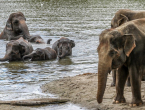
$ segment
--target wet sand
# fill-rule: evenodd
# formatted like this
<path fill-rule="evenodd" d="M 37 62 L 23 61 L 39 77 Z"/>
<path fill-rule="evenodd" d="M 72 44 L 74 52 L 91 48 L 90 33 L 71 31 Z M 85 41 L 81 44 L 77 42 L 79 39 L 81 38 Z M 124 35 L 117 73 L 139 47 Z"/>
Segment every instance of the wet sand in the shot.
<path fill-rule="evenodd" d="M 136 107 L 130 107 L 129 104 L 131 101 L 132 96 L 131 89 L 130 87 L 125 87 L 125 91 L 124 92 L 126 100 L 127 103 L 119 104 L 112 104 L 116 92 L 115 87 L 110 87 L 110 85 L 112 81 L 112 75 L 110 74 L 107 81 L 107 86 L 105 92 L 105 93 L 102 104 L 98 104 L 96 100 L 97 86 L 97 74 L 93 73 L 86 73 L 86 74 L 74 76 L 75 77 L 65 77 L 65 78 L 53 81 L 47 84 L 45 84 L 41 87 L 44 93 L 52 93 L 59 96 L 61 98 L 66 98 L 70 99 L 71 102 L 75 104 L 79 104 L 80 106 L 85 107 L 92 110 L 144 110 L 145 108 L 145 104 L 142 105 L 144 106 Z M 144 89 L 145 85 L 145 81 L 142 81 L 142 87 L 141 89 L 143 102 L 145 102 Z"/>

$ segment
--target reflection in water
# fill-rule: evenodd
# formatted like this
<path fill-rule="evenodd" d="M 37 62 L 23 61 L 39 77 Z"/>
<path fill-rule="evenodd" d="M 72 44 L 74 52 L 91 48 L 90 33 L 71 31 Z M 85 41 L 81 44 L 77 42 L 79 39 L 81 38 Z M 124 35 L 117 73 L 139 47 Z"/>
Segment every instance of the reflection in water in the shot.
<path fill-rule="evenodd" d="M 0 32 L 2 32 L 6 24 L 7 19 L 11 13 L 19 11 L 23 12 L 26 17 L 27 21 L 26 22 L 30 31 L 30 35 L 39 35 L 43 38 L 45 42 L 50 38 L 52 39 L 51 44 L 32 44 L 34 49 L 39 48 L 52 47 L 52 44 L 61 37 L 66 37 L 75 41 L 76 46 L 72 49 L 72 56 L 59 60 L 58 59 L 49 61 L 39 61 L 34 62 L 30 61 L 22 62 L 0 62 L 0 96 L 1 100 L 24 99 L 30 98 L 45 97 L 49 97 L 51 94 L 45 94 L 41 93 L 40 86 L 43 84 L 53 80 L 68 76 L 74 76 L 79 74 L 88 73 L 97 73 L 97 68 L 98 56 L 96 51 L 99 41 L 99 34 L 105 29 L 110 27 L 111 19 L 113 18 L 114 14 L 118 9 L 127 8 L 134 10 L 144 10 L 144 4 L 142 0 L 137 0 L 139 1 L 134 0 L 130 1 L 126 0 L 117 1 L 111 0 L 24 0 L 0 0 L 0 16 L 1 20 L 0 25 Z M 5 55 L 5 48 L 8 41 L 0 40 L 0 58 Z M 56 110 L 63 110 L 73 108 L 72 106 L 65 106 L 60 109 L 59 108 Z M 44 107 L 42 110 L 46 108 Z"/>
<path fill-rule="evenodd" d="M 73 63 L 73 61 L 68 57 L 64 57 L 66 58 L 60 59 L 58 60 L 58 64 L 63 65 L 72 65 Z"/>
<path fill-rule="evenodd" d="M 25 63 L 21 61 L 19 62 L 12 62 L 0 64 L 0 66 L 3 65 L 4 67 L 2 68 L 7 68 L 7 71 L 11 73 L 22 73 L 20 74 L 25 73 L 26 73 L 26 69 L 30 68 L 24 64 Z"/>

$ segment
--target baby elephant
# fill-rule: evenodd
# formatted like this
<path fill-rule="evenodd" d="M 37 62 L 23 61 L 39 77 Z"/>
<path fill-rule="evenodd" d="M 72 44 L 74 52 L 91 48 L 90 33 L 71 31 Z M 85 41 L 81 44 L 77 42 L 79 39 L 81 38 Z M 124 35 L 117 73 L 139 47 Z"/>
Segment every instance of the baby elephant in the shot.
<path fill-rule="evenodd" d="M 43 38 L 38 35 L 33 35 L 29 37 L 31 38 L 27 40 L 30 42 L 40 44 L 44 44 L 45 43 L 43 39 L 41 39 Z M 53 39 L 48 39 L 47 42 L 47 44 L 50 44 L 50 41 Z"/>
<path fill-rule="evenodd" d="M 37 61 L 46 60 L 56 59 L 57 58 L 57 54 L 56 54 L 55 50 L 52 49 L 48 47 L 44 48 L 45 49 L 38 48 L 31 53 L 27 55 L 23 56 L 23 62 L 26 58 L 30 58 L 32 62 L 33 61 Z"/>
<path fill-rule="evenodd" d="M 20 38 L 17 40 L 11 40 L 11 41 L 7 43 L 6 48 L 6 53 L 4 57 L 2 58 L 0 58 L 0 61 L 18 61 L 22 60 L 22 58 L 23 56 L 28 54 L 32 52 L 33 50 L 33 49 L 32 45 L 21 37 L 22 38 Z"/>
<path fill-rule="evenodd" d="M 55 50 L 57 54 L 60 59 L 66 57 L 64 56 L 68 56 L 72 54 L 72 48 L 75 47 L 75 44 L 73 40 L 69 40 L 68 38 L 62 37 L 60 39 L 55 42 L 52 46 L 52 50 L 53 48 Z"/>
<path fill-rule="evenodd" d="M 29 42 L 42 44 L 45 43 L 43 39 L 38 35 L 34 35 L 29 37 L 31 38 L 27 40 L 29 41 Z"/>

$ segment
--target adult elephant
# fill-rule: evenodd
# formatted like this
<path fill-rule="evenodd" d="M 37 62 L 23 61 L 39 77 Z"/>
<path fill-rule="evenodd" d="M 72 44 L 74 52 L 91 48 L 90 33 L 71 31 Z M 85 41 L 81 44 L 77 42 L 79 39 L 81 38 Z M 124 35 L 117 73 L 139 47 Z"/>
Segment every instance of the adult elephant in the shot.
<path fill-rule="evenodd" d="M 124 88 L 127 77 L 130 76 L 131 87 L 132 93 L 132 101 L 130 105 L 131 106 L 137 106 L 142 105 L 141 92 L 141 79 L 142 75 L 145 70 L 145 18 L 141 18 L 143 19 L 137 19 L 126 23 L 114 29 L 109 29 L 104 31 L 100 34 L 99 41 L 99 45 L 97 49 L 99 57 L 98 70 L 98 84 L 97 99 L 98 103 L 101 103 L 103 99 L 104 92 L 106 87 L 106 83 L 108 74 L 112 69 L 117 69 L 116 90 L 116 96 L 114 100 L 114 103 L 122 103 L 126 102 L 124 96 Z"/>
<path fill-rule="evenodd" d="M 123 24 L 124 23 L 128 22 L 129 21 L 141 18 L 145 18 L 145 11 L 135 11 L 127 9 L 122 9 L 118 10 L 115 14 L 115 15 L 112 20 L 111 23 L 111 28 L 115 28 Z M 112 70 L 112 74 L 113 80 L 111 84 L 111 86 L 115 86 L 116 80 L 116 74 L 117 70 Z M 127 82 L 127 86 L 130 86 L 130 79 L 128 78 Z M 142 79 L 144 82 L 145 77 Z"/>
<path fill-rule="evenodd" d="M 56 59 L 57 58 L 57 54 L 56 54 L 55 50 L 52 49 L 48 47 L 44 48 L 45 49 L 38 48 L 29 54 L 24 56 L 23 55 L 23 60 L 30 58 L 32 60 L 30 61 L 34 61 L 47 60 Z"/>
<path fill-rule="evenodd" d="M 127 9 L 120 9 L 120 10 L 116 12 L 114 17 L 113 18 L 111 22 L 111 28 L 115 28 L 123 24 L 124 23 L 128 22 L 129 21 L 141 18 L 145 18 L 145 11 L 134 11 Z"/>
<path fill-rule="evenodd" d="M 72 48 L 76 46 L 75 45 L 74 41 L 64 37 L 61 37 L 60 39 L 55 42 L 52 46 L 52 50 L 53 48 L 55 50 L 57 54 L 60 59 L 65 57 L 66 56 L 72 55 Z"/>
<path fill-rule="evenodd" d="M 23 56 L 28 54 L 32 52 L 33 50 L 33 49 L 32 45 L 21 37 L 22 38 L 20 38 L 17 40 L 11 40 L 11 41 L 7 43 L 6 48 L 6 53 L 4 57 L 2 58 L 0 58 L 0 61 L 18 61 L 22 60 L 22 58 Z"/>
<path fill-rule="evenodd" d="M 6 23 L 6 25 L 3 31 L 0 36 L 0 39 L 15 40 L 20 39 L 18 38 L 23 37 L 25 39 L 29 39 L 30 36 L 28 28 L 25 21 L 26 21 L 26 19 L 23 13 L 21 12 L 16 12 L 18 13 L 14 13 L 10 14 L 10 15 Z"/>

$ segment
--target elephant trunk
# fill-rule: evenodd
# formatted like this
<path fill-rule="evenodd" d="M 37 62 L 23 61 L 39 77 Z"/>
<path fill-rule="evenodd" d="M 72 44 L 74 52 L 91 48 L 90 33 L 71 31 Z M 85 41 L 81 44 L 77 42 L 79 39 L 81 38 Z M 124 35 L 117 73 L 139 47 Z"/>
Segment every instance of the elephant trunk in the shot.
<path fill-rule="evenodd" d="M 20 25 L 25 39 L 30 39 L 30 34 L 27 26 L 25 20 L 21 20 L 20 23 L 22 25 Z"/>
<path fill-rule="evenodd" d="M 65 57 L 66 55 L 66 53 L 61 54 L 63 55 L 58 55 L 59 59 L 61 59 Z"/>
<path fill-rule="evenodd" d="M 110 73 L 111 69 L 112 60 L 111 62 L 111 60 L 109 61 L 110 60 L 106 58 L 105 62 L 104 60 L 100 60 L 99 58 L 98 69 L 98 86 L 97 95 L 97 99 L 98 103 L 101 103 L 103 99 L 103 96 L 105 91 L 107 79 L 108 73 Z"/>
<path fill-rule="evenodd" d="M 22 60 L 23 58 L 23 62 L 26 58 L 32 58 L 33 56 L 33 52 L 29 54 L 24 56 L 23 56 Z"/>

